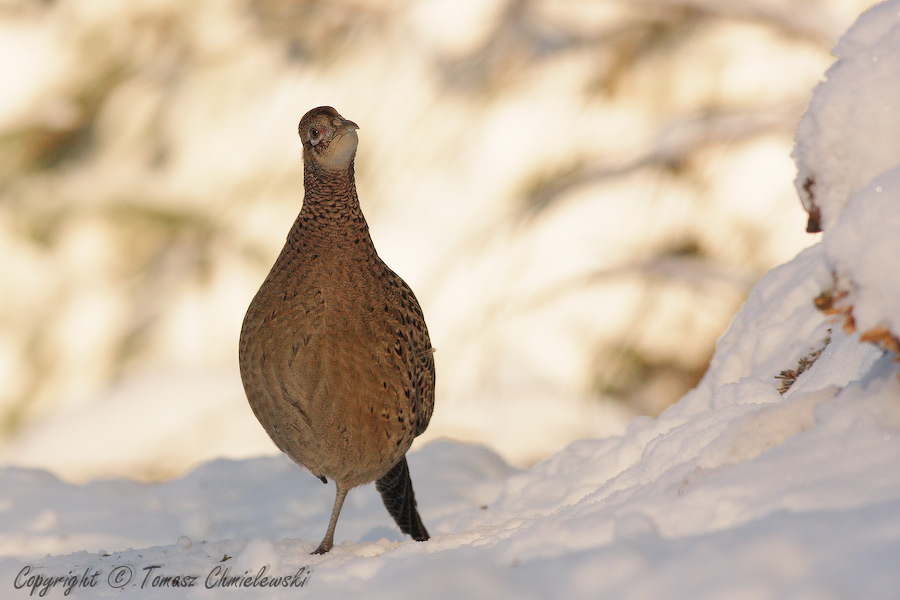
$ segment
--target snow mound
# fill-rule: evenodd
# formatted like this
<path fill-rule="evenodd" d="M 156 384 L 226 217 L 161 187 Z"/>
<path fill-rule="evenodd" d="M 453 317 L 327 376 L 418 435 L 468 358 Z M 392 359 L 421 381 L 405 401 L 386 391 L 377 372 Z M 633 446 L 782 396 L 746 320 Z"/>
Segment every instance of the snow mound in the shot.
<path fill-rule="evenodd" d="M 900 284 L 894 257 L 900 257 L 900 164 L 876 178 L 850 199 L 838 222 L 824 237 L 828 263 L 832 267 L 836 282 L 832 295 L 834 302 L 833 310 L 846 312 L 848 319 L 844 324 L 851 331 L 858 328 L 863 334 L 863 339 L 877 343 L 896 354 L 900 354 L 900 345 L 897 341 L 900 325 Z"/>
<path fill-rule="evenodd" d="M 319 597 L 540 598 L 892 598 L 900 587 L 900 380 L 894 356 L 845 326 L 851 314 L 838 308 L 846 298 L 860 327 L 894 327 L 900 292 L 888 276 L 900 267 L 896 214 L 900 171 L 883 169 L 851 194 L 842 212 L 824 204 L 826 239 L 770 272 L 756 285 L 717 348 L 709 369 L 699 386 L 656 419 L 636 418 L 622 436 L 577 442 L 527 471 L 513 469 L 489 449 L 445 440 L 429 444 L 408 455 L 421 513 L 434 538 L 422 544 L 408 540 L 396 530 L 371 485 L 350 493 L 338 526 L 336 547 L 326 556 L 309 556 L 324 529 L 334 492 L 280 456 L 240 461 L 216 460 L 174 481 L 153 486 L 115 479 L 72 486 L 43 471 L 7 468 L 0 472 L 0 584 L 11 597 L 61 597 L 68 590 L 90 598 L 233 598 L 236 591 L 273 598 Z M 873 15 L 900 12 L 898 1 L 866 13 L 848 35 L 855 48 L 881 44 L 900 30 L 871 20 Z M 821 147 L 808 131 L 797 136 L 802 148 Z M 828 297 L 838 320 L 821 310 Z M 838 96 L 839 78 L 830 78 L 828 85 Z M 853 138 L 843 148 L 865 146 Z M 834 191 L 822 184 L 823 198 Z"/>
<path fill-rule="evenodd" d="M 807 231 L 815 232 L 829 229 L 836 223 L 848 200 L 876 176 L 900 163 L 900 73 L 900 9 L 896 2 L 888 1 L 877 5 L 866 11 L 839 41 L 832 52 L 839 58 L 826 73 L 826 79 L 816 87 L 808 110 L 798 127 L 795 138 L 796 144 L 793 155 L 798 167 L 795 185 L 805 208 L 810 216 Z"/>
<path fill-rule="evenodd" d="M 834 52 L 839 59 L 827 72 L 827 80 L 817 86 L 807 112 L 797 130 L 794 156 L 799 170 L 795 184 L 809 216 L 808 231 L 825 231 L 824 242 L 833 282 L 818 300 L 819 306 L 828 314 L 837 315 L 848 333 L 859 329 L 862 338 L 900 356 L 900 280 L 896 276 L 896 267 L 890 257 L 900 256 L 900 99 L 900 2 L 890 1 L 875 6 L 864 13 L 836 45 Z"/>

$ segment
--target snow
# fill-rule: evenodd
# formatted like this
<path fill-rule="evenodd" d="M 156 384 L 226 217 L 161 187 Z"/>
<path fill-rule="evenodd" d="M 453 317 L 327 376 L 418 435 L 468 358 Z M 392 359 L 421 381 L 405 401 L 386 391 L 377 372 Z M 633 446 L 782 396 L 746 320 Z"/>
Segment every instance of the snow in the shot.
<path fill-rule="evenodd" d="M 862 332 L 885 327 L 895 334 L 900 331 L 900 280 L 887 257 L 900 256 L 900 195 L 900 168 L 895 167 L 880 175 L 849 199 L 837 225 L 825 235 L 824 239 L 829 263 L 842 281 L 841 287 L 847 290 L 846 304 L 851 306 L 856 325 Z"/>
<path fill-rule="evenodd" d="M 796 157 L 801 174 L 831 147 L 848 151 L 838 162 L 836 152 L 814 168 L 825 229 L 823 240 L 770 272 L 756 285 L 718 347 L 701 384 L 657 418 L 637 417 L 620 436 L 577 441 L 526 471 L 512 467 L 489 448 L 446 439 L 433 441 L 409 453 L 421 513 L 433 537 L 423 544 L 405 539 L 391 522 L 372 485 L 351 491 L 340 519 L 334 549 L 325 556 L 310 556 L 326 525 L 334 492 L 281 456 L 208 462 L 177 480 L 154 484 L 107 478 L 76 486 L 42 470 L 8 467 L 0 470 L 0 585 L 6 598 L 47 597 L 135 598 L 287 597 L 448 598 L 893 598 L 900 587 L 900 384 L 896 354 L 860 338 L 865 331 L 884 326 L 896 336 L 900 295 L 895 275 L 900 224 L 900 153 L 894 145 L 867 144 L 871 129 L 846 127 L 828 120 L 834 106 L 900 90 L 900 78 L 889 85 L 854 74 L 870 65 L 856 58 L 900 46 L 900 27 L 883 23 L 883 16 L 900 14 L 900 1 L 892 0 L 866 13 L 837 46 L 841 59 L 816 92 L 798 136 Z M 847 311 L 828 315 L 813 300 L 828 290 L 847 293 L 841 300 L 855 318 L 856 330 L 845 326 Z M 283 585 L 263 591 L 220 586 L 224 581 L 255 585 L 265 579 Z M 876 153 L 880 171 L 863 175 L 859 167 Z M 883 114 L 886 131 L 898 126 Z M 849 155 L 863 147 L 865 157 Z"/>
<path fill-rule="evenodd" d="M 900 116 L 897 111 L 900 100 L 900 12 L 892 2 L 885 2 L 867 10 L 834 47 L 834 54 L 840 58 L 826 71 L 826 79 L 817 86 L 808 110 L 797 129 L 794 156 L 798 169 L 795 185 L 807 212 L 815 205 L 821 212 L 821 229 L 826 230 L 836 222 L 848 199 L 877 175 L 896 165 L 896 158 L 900 153 Z"/>
<path fill-rule="evenodd" d="M 836 45 L 834 52 L 840 59 L 826 72 L 826 78 L 815 90 L 808 110 L 797 130 L 794 156 L 799 170 L 795 183 L 804 206 L 810 214 L 811 230 L 819 226 L 825 231 L 824 242 L 834 284 L 829 291 L 834 301 L 831 309 L 846 316 L 844 326 L 849 330 L 859 329 L 864 337 L 894 351 L 900 351 L 897 335 L 900 329 L 900 285 L 889 257 L 900 255 L 900 237 L 897 233 L 900 222 L 900 164 L 900 58 L 900 10 L 895 2 L 885 2 L 866 10 Z"/>

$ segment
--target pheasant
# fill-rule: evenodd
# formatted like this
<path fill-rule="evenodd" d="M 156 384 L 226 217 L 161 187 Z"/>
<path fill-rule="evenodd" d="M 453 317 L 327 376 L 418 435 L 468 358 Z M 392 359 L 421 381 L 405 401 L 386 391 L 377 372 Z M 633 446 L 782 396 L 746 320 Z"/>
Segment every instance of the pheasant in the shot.
<path fill-rule="evenodd" d="M 327 553 L 333 546 L 335 527 L 348 490 L 373 481 L 387 509 L 401 530 L 419 542 L 430 538 L 417 510 L 406 454 L 414 438 L 424 432 L 433 412 L 435 375 L 433 350 L 420 305 L 409 286 L 378 257 L 359 203 L 355 182 L 354 162 L 358 144 L 357 125 L 330 107 L 318 107 L 303 115 L 298 128 L 303 150 L 305 196 L 282 251 L 247 309 L 240 336 L 239 363 L 244 390 L 254 414 L 279 449 L 323 481 L 334 480 L 337 490 L 328 529 L 314 554 Z"/>

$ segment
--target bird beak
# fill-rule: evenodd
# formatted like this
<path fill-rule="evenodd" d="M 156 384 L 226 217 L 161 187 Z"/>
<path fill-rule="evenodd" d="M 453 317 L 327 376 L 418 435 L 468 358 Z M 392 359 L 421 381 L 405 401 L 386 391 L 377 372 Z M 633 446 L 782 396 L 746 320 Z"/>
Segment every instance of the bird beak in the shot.
<path fill-rule="evenodd" d="M 340 119 L 341 123 L 338 129 L 341 133 L 345 133 L 350 130 L 358 130 L 359 126 L 355 122 L 345 119 L 341 117 Z"/>

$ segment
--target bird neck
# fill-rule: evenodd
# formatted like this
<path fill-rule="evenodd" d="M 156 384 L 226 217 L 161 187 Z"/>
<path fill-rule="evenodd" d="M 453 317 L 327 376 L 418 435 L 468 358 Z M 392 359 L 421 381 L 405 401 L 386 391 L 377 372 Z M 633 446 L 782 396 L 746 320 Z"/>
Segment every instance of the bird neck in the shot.
<path fill-rule="evenodd" d="M 349 241 L 355 244 L 366 242 L 371 245 L 368 227 L 360 207 L 355 184 L 354 165 L 352 161 L 346 169 L 332 171 L 321 168 L 310 161 L 304 167 L 304 198 L 300 213 L 288 237 L 288 241 L 293 245 L 304 245 L 319 243 L 325 243 L 333 247 L 342 246 L 344 241 Z"/>

